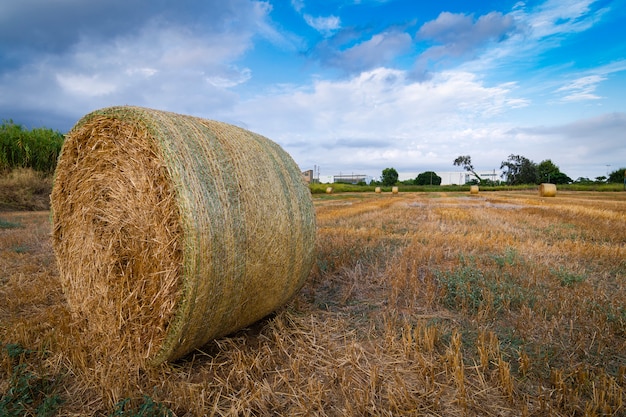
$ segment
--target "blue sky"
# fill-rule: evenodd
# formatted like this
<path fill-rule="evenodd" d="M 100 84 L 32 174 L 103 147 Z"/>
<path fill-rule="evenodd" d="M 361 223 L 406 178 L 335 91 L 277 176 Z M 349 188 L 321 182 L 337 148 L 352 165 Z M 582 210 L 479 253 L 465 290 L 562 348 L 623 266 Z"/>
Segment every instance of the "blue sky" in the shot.
<path fill-rule="evenodd" d="M 266 136 L 284 147 L 304 171 L 318 165 L 322 176 L 351 172 L 379 177 L 384 168 L 394 167 L 404 180 L 424 171 L 457 171 L 452 162 L 458 155 L 470 155 L 477 171 L 497 170 L 510 154 L 524 156 L 538 163 L 549 158 L 572 178 L 601 176 L 626 165 L 626 39 L 623 35 L 626 18 L 626 0 L 508 1 L 322 0 L 253 1 L 249 0 L 120 0 L 98 1 L 70 0 L 25 0 L 0 2 L 0 118 L 32 127 L 50 127 L 66 133 L 87 112 L 112 105 L 139 105 L 233 123 Z"/>

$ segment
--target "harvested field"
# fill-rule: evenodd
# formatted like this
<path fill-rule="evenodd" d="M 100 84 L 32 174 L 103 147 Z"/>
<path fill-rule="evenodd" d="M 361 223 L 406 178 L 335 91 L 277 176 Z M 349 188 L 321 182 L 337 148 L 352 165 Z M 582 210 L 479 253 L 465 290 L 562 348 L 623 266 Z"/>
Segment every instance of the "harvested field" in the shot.
<path fill-rule="evenodd" d="M 8 410 L 20 376 L 30 375 L 31 412 L 46 401 L 61 415 L 110 415 L 121 408 L 129 411 L 160 406 L 177 416 L 208 415 L 315 415 L 340 416 L 383 415 L 478 416 L 618 416 L 626 413 L 626 193 L 560 192 L 554 198 L 542 198 L 535 192 L 481 192 L 477 197 L 466 193 L 324 194 L 313 196 L 317 217 L 317 258 L 313 272 L 302 289 L 285 308 L 243 330 L 211 342 L 180 360 L 130 374 L 115 363 L 100 362 L 88 353 L 80 323 L 73 322 L 61 290 L 50 239 L 49 213 L 1 213 L 0 221 L 0 406 Z"/>

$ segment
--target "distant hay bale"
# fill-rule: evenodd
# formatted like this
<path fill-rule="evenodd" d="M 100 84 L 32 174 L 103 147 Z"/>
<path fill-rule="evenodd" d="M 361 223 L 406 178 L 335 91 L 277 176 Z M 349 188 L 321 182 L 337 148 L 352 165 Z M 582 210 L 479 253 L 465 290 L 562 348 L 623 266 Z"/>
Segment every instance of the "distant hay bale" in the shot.
<path fill-rule="evenodd" d="M 539 192 L 540 196 L 545 197 L 555 197 L 557 191 L 556 186 L 555 184 L 547 183 L 542 183 L 539 188 Z"/>
<path fill-rule="evenodd" d="M 392 192 L 393 194 L 397 194 L 398 192 L 398 188 L 397 186 L 393 186 L 392 188 Z"/>
<path fill-rule="evenodd" d="M 471 185 L 470 188 L 470 194 L 472 194 L 474 195 L 479 193 L 479 186 L 477 185 Z"/>
<path fill-rule="evenodd" d="M 326 193 L 329 194 L 331 194 L 333 192 L 333 188 L 331 187 L 327 187 L 326 189 Z"/>
<path fill-rule="evenodd" d="M 156 364 L 181 357 L 211 340 L 242 328 L 264 317 L 285 303 L 300 289 L 311 270 L 314 259 L 315 217 L 310 192 L 302 180 L 299 168 L 285 151 L 265 137 L 225 123 L 137 107 L 112 107 L 93 112 L 82 118 L 68 134 L 58 163 L 52 195 L 53 244 L 63 288 L 72 312 L 87 323 L 88 335 L 107 356 L 125 355 L 139 363 Z"/>
<path fill-rule="evenodd" d="M 376 193 L 381 193 L 381 187 L 376 187 L 375 190 Z"/>

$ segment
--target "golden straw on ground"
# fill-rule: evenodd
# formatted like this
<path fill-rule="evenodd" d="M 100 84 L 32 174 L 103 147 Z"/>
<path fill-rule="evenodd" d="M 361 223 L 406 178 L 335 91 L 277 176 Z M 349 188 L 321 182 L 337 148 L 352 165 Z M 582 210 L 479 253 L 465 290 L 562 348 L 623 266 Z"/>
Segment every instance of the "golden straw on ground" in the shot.
<path fill-rule="evenodd" d="M 66 297 L 74 314 L 88 323 L 87 328 L 100 351 L 154 364 L 179 358 L 212 339 L 235 331 L 260 319 L 288 301 L 303 284 L 311 269 L 314 258 L 315 220 L 310 192 L 302 180 L 300 170 L 288 154 L 272 141 L 255 133 L 224 123 L 138 107 L 111 107 L 84 116 L 68 134 L 58 164 L 51 200 L 53 212 L 53 244 Z"/>

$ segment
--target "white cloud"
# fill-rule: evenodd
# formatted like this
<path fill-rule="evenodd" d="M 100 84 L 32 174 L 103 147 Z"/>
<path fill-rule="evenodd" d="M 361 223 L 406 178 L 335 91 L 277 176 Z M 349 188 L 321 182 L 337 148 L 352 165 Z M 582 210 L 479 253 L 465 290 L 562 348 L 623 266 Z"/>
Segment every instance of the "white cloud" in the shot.
<path fill-rule="evenodd" d="M 302 166 L 322 165 L 334 170 L 368 168 L 376 171 L 393 162 L 398 170 L 428 164 L 451 164 L 459 149 L 471 148 L 486 140 L 492 140 L 494 131 L 501 132 L 507 129 L 488 123 L 492 116 L 520 105 L 520 99 L 512 96 L 513 84 L 491 87 L 484 86 L 473 74 L 452 71 L 438 74 L 429 81 L 420 83 L 411 80 L 405 71 L 383 68 L 380 68 L 340 81 L 317 80 L 308 88 L 292 89 L 256 98 L 240 103 L 229 117 L 244 121 L 248 128 L 270 137 L 283 145 Z"/>
<path fill-rule="evenodd" d="M 566 101 L 595 100 L 602 98 L 594 93 L 598 84 L 607 78 L 597 75 L 590 75 L 573 80 L 557 90 L 557 92 L 563 92 L 566 94 L 561 100 Z"/>
<path fill-rule="evenodd" d="M 536 39 L 558 34 L 575 32 L 579 32 L 590 28 L 607 9 L 601 9 L 595 13 L 590 13 L 592 4 L 597 0 L 582 0 L 568 1 L 564 2 L 560 0 L 549 0 L 542 4 L 535 10 L 531 12 L 525 20 L 530 30 L 529 33 L 532 38 Z"/>
<path fill-rule="evenodd" d="M 315 29 L 319 32 L 327 36 L 332 34 L 335 31 L 341 28 L 341 22 L 340 18 L 336 16 L 318 17 L 314 17 L 310 15 L 306 14 L 303 17 L 308 25 Z"/>
<path fill-rule="evenodd" d="M 302 0 L 291 0 L 291 4 L 294 9 L 296 12 L 300 13 L 304 7 L 304 1 Z"/>
<path fill-rule="evenodd" d="M 80 96 L 93 97 L 107 95 L 114 92 L 118 87 L 112 82 L 103 80 L 97 75 L 69 74 L 57 74 L 56 79 L 62 88 L 70 94 L 75 94 Z"/>

